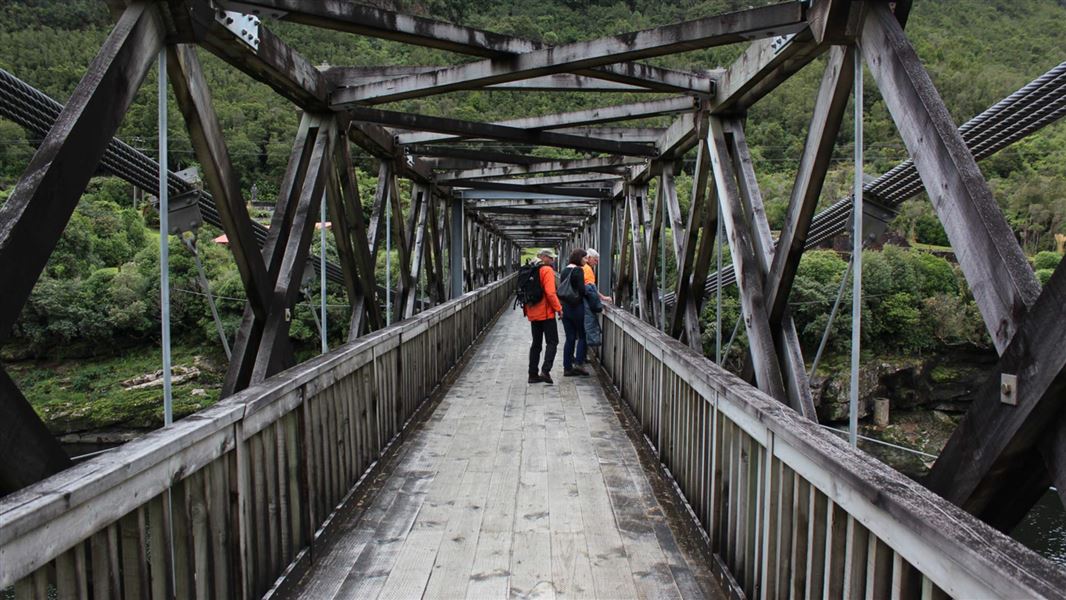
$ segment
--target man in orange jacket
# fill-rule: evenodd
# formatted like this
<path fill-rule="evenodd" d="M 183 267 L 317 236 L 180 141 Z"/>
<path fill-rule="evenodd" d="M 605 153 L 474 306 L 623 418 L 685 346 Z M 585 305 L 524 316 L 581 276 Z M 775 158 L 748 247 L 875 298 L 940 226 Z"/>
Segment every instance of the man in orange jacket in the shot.
<path fill-rule="evenodd" d="M 552 266 L 556 258 L 554 251 L 548 248 L 540 250 L 537 257 L 540 264 L 538 272 L 543 293 L 543 298 L 539 302 L 522 308 L 531 325 L 532 341 L 529 353 L 529 383 L 553 383 L 550 373 L 558 344 L 558 332 L 555 315 L 563 310 L 556 292 L 555 274 Z M 539 367 L 542 344 L 546 345 L 543 365 Z"/>

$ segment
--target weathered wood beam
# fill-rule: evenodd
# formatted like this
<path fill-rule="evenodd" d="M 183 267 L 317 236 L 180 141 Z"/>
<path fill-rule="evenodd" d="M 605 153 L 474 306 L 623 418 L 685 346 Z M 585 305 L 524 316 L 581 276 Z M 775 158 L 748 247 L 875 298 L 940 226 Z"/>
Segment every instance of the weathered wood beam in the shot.
<path fill-rule="evenodd" d="M 405 153 L 418 156 L 469 159 L 481 162 L 490 162 L 516 164 L 532 164 L 544 161 L 543 157 L 494 151 L 477 148 L 467 148 L 438 145 L 410 145 L 405 148 Z"/>
<path fill-rule="evenodd" d="M 144 3 L 135 3 L 124 12 L 107 38 L 51 129 L 31 159 L 6 202 L 0 208 L 0 324 L 0 342 L 7 340 L 14 324 L 76 207 L 81 196 L 156 56 L 165 35 L 164 25 L 155 7 Z"/>
<path fill-rule="evenodd" d="M 392 164 L 388 161 L 379 161 L 378 174 L 374 200 L 372 205 L 370 223 L 368 233 L 368 246 L 370 251 L 371 263 L 376 264 L 378 252 L 385 235 L 385 207 L 389 201 L 390 183 L 393 175 Z"/>
<path fill-rule="evenodd" d="M 658 100 L 638 102 L 541 116 L 512 119 L 492 123 L 496 125 L 531 130 L 560 129 L 646 118 L 695 110 L 700 106 L 700 101 L 691 97 L 684 96 Z M 459 139 L 460 135 L 444 135 L 436 133 L 419 132 L 398 135 L 397 141 L 402 144 L 428 143 Z M 575 135 L 583 135 L 579 132 Z"/>
<path fill-rule="evenodd" d="M 1066 389 L 1066 322 L 1063 318 L 1063 308 L 1066 304 L 1066 266 L 1065 262 L 1058 267 L 1018 327 L 988 379 L 974 395 L 975 400 L 943 449 L 925 481 L 927 487 L 1001 530 L 1008 531 L 1027 513 L 1033 501 L 1046 491 L 1049 478 L 1038 454 L 1043 439 L 1052 442 L 1062 434 L 1063 399 Z M 1004 391 L 1002 374 L 1017 376 L 1015 385 Z M 1009 502 L 1012 496 L 1024 496 L 1028 502 Z M 1056 443 L 1047 449 L 1058 453 L 1063 447 Z M 1034 480 L 1026 476 L 1041 475 Z"/>
<path fill-rule="evenodd" d="M 567 148 L 592 152 L 601 152 L 629 156 L 653 156 L 657 153 L 651 146 L 581 137 L 545 131 L 533 131 L 512 127 L 442 117 L 438 117 L 361 107 L 351 107 L 346 112 L 352 120 L 362 121 L 403 128 L 454 134 L 465 136 L 512 141 L 530 144 Z"/>
<path fill-rule="evenodd" d="M 627 308 L 629 303 L 632 278 L 631 244 L 632 236 L 630 230 L 631 217 L 630 198 L 633 190 L 627 185 L 623 195 L 621 211 L 622 213 L 620 235 L 617 236 L 619 241 L 619 254 L 616 274 L 614 278 L 614 287 L 613 294 L 616 305 L 622 308 Z"/>
<path fill-rule="evenodd" d="M 3 368 L 0 365 L 0 458 L 0 497 L 9 494 L 61 471 L 70 466 L 71 462 L 65 451 Z"/>
<path fill-rule="evenodd" d="M 786 215 L 765 287 L 770 308 L 769 316 L 771 325 L 776 327 L 781 321 L 808 236 L 810 227 L 821 193 L 854 79 L 854 51 L 852 47 L 836 46 L 831 50 L 819 90 Z"/>
<path fill-rule="evenodd" d="M 717 93 L 711 101 L 711 110 L 717 114 L 742 113 L 828 49 L 831 43 L 844 45 L 853 43 L 862 21 L 863 3 L 850 0 L 822 0 L 813 4 L 808 14 L 809 26 L 787 39 L 764 39 L 754 41 L 744 53 L 730 65 L 721 76 Z"/>
<path fill-rule="evenodd" d="M 553 91 L 614 92 L 646 93 L 658 91 L 650 88 L 572 74 L 555 74 L 551 75 L 487 86 L 483 89 L 492 90 Z M 439 66 L 397 66 L 357 67 L 331 67 L 322 72 L 335 88 L 359 86 L 387 79 L 435 71 L 443 68 Z"/>
<path fill-rule="evenodd" d="M 392 237 L 397 254 L 399 275 L 397 289 L 396 300 L 393 304 L 393 321 L 403 320 L 403 301 L 413 287 L 409 269 L 411 262 L 411 251 L 410 240 L 414 225 L 413 220 L 405 226 L 404 215 L 398 183 L 394 175 L 389 182 L 390 188 L 389 198 L 391 209 Z M 412 218 L 417 215 L 417 209 L 421 199 L 417 194 L 412 193 L 409 212 Z"/>
<path fill-rule="evenodd" d="M 403 307 L 402 318 L 406 319 L 414 315 L 417 296 L 417 285 L 422 273 L 424 259 L 426 252 L 426 244 L 429 215 L 429 204 L 433 203 L 428 197 L 428 190 L 421 186 L 415 185 L 411 191 L 412 199 L 411 211 L 413 218 L 413 237 L 409 263 L 404 265 L 408 270 L 408 279 L 410 286 L 403 290 L 401 300 Z"/>
<path fill-rule="evenodd" d="M 323 197 L 330 166 L 329 150 L 337 133 L 331 116 L 313 116 L 312 120 L 315 132 L 311 151 L 307 153 L 304 169 L 305 173 L 288 224 L 289 231 L 285 240 L 283 253 L 278 262 L 277 276 L 268 312 L 250 380 L 251 385 L 260 382 L 291 365 L 291 358 L 287 356 L 285 349 L 289 347 L 288 334 L 291 320 L 288 313 L 298 300 L 303 271 L 306 266 L 318 210 L 318 204 Z"/>
<path fill-rule="evenodd" d="M 126 8 L 20 177 L 7 201 L 0 208 L 0 319 L 0 344 L 9 338 L 12 328 L 72 215 L 79 200 L 155 58 L 167 32 L 155 6 L 138 2 Z M 10 492 L 59 471 L 70 464 L 66 454 L 10 378 L 0 368 L 0 447 L 17 444 L 13 450 L 4 452 L 0 461 L 0 494 Z"/>
<path fill-rule="evenodd" d="M 887 5 L 876 3 L 869 8 L 859 45 L 883 98 L 918 171 L 947 235 L 997 350 L 1002 353 L 1009 343 L 1019 323 L 1019 319 L 1034 302 L 1039 292 L 1039 285 L 1007 222 L 993 197 L 973 157 L 958 131 L 929 76 Z"/>
<path fill-rule="evenodd" d="M 806 26 L 806 6 L 799 1 L 734 12 L 658 28 L 527 52 L 503 59 L 488 59 L 424 74 L 408 76 L 374 84 L 337 90 L 330 101 L 335 106 L 345 107 L 357 104 L 377 104 L 443 93 L 476 85 L 489 85 L 555 73 L 567 72 L 737 42 L 746 39 L 792 33 Z"/>
<path fill-rule="evenodd" d="M 279 94 L 305 110 L 323 111 L 328 109 L 329 84 L 325 77 L 308 60 L 288 46 L 267 28 L 260 23 L 258 48 L 251 47 L 220 23 L 213 20 L 202 45 L 208 50 L 232 66 L 274 89 Z"/>
<path fill-rule="evenodd" d="M 645 320 L 658 328 L 662 327 L 661 303 L 659 299 L 659 282 L 656 274 L 658 270 L 657 266 L 660 261 L 659 250 L 659 244 L 665 242 L 662 238 L 662 225 L 664 217 L 664 182 L 661 178 L 657 191 L 657 197 L 650 214 L 645 213 L 648 217 L 644 224 L 644 234 L 645 250 L 642 272 L 643 278 L 638 284 L 643 288 L 647 304 L 647 311 L 644 316 Z M 664 173 L 673 169 L 673 164 L 664 166 Z M 644 195 L 644 207 L 647 212 L 648 197 Z"/>
<path fill-rule="evenodd" d="M 475 204 L 467 204 L 467 209 L 481 214 L 498 215 L 520 215 L 526 217 L 535 217 L 540 218 L 541 214 L 564 217 L 586 217 L 592 214 L 592 210 L 579 208 L 563 208 L 544 206 L 529 205 L 525 206 L 497 207 L 480 207 Z"/>
<path fill-rule="evenodd" d="M 495 59 L 506 60 L 518 55 L 547 48 L 542 43 L 376 8 L 348 2 L 307 2 L 296 0 L 253 0 L 243 3 L 284 11 L 283 19 L 315 26 Z M 606 91 L 661 91 L 709 94 L 713 92 L 713 81 L 703 74 L 679 71 L 642 64 L 624 64 L 608 65 L 578 72 L 583 76 L 603 79 L 623 84 L 624 88 L 606 88 Z"/>
<path fill-rule="evenodd" d="M 330 180 L 327 197 L 330 212 L 336 222 L 333 231 L 341 260 L 352 313 L 349 322 L 348 341 L 353 341 L 369 328 L 378 329 L 384 325 L 376 295 L 375 269 L 363 214 L 358 180 L 355 174 L 347 140 L 339 136 L 334 141 L 332 163 L 334 176 Z"/>
<path fill-rule="evenodd" d="M 215 203 L 249 303 L 254 313 L 261 319 L 265 316 L 270 290 L 267 272 L 252 227 L 252 222 L 214 109 L 213 100 L 194 47 L 185 43 L 168 47 L 167 69 L 178 106 L 182 113 L 197 159 L 203 170 L 204 177 Z"/>
<path fill-rule="evenodd" d="M 706 142 L 707 118 L 704 114 L 699 120 L 700 124 L 698 135 L 700 142 L 698 146 L 692 186 L 692 194 L 687 223 L 682 237 L 675 234 L 679 248 L 677 267 L 676 301 L 670 324 L 670 334 L 674 337 L 681 337 L 683 332 L 686 341 L 690 347 L 702 351 L 702 339 L 699 326 L 699 301 L 694 299 L 691 293 L 693 269 L 700 238 L 714 238 L 715 212 L 705 206 L 710 175 L 710 168 Z M 707 229 L 708 223 L 713 228 Z M 703 279 L 695 279 L 699 283 Z"/>
<path fill-rule="evenodd" d="M 292 222 L 300 196 L 300 191 L 304 183 L 315 140 L 320 130 L 319 120 L 305 113 L 300 122 L 279 191 L 266 240 L 261 248 L 268 274 L 268 282 L 272 291 L 266 316 L 259 317 L 246 305 L 241 323 L 236 333 L 231 358 L 222 386 L 221 397 L 226 397 L 248 387 L 251 383 L 265 328 L 271 312 L 279 302 L 272 293 L 277 284 Z M 291 353 L 291 348 L 282 347 L 278 352 L 280 362 L 284 362 L 284 356 Z"/>
<path fill-rule="evenodd" d="M 749 226 L 758 269 L 764 283 L 770 269 L 774 253 L 774 243 L 765 212 L 764 205 L 741 121 L 737 119 L 731 119 L 725 122 L 735 166 L 737 170 L 737 179 Z M 791 316 L 786 306 L 779 325 L 775 327 L 768 320 L 769 313 L 763 316 L 773 336 L 777 357 L 786 391 L 788 403 L 801 415 L 812 420 L 817 420 L 815 409 L 796 328 Z M 762 292 L 766 298 L 765 283 Z"/>
<path fill-rule="evenodd" d="M 432 192 L 429 201 L 429 244 L 432 252 L 431 263 L 433 268 L 432 278 L 429 282 L 431 296 L 436 304 L 446 301 L 445 280 L 444 282 L 443 244 L 442 231 L 444 227 L 442 219 L 443 215 L 438 212 L 438 198 Z"/>
<path fill-rule="evenodd" d="M 609 195 L 601 188 L 572 187 L 555 185 L 543 185 L 519 183 L 521 181 L 532 181 L 521 179 L 523 180 L 500 181 L 464 180 L 450 184 L 442 181 L 443 186 L 450 187 L 465 197 L 477 197 L 476 190 L 482 190 L 528 194 L 533 198 L 538 195 L 561 196 L 571 198 L 601 198 Z"/>
<path fill-rule="evenodd" d="M 453 172 L 442 172 L 437 175 L 437 183 L 446 184 L 450 182 L 462 182 L 465 187 L 467 180 L 477 180 L 491 178 L 514 177 L 539 173 L 561 173 L 577 171 L 593 171 L 599 169 L 611 169 L 641 163 L 643 159 L 621 156 L 551 161 L 546 161 L 529 165 L 520 165 L 490 168 L 464 170 Z M 470 181 L 471 186 L 476 182 Z"/>
<path fill-rule="evenodd" d="M 581 127 L 570 127 L 553 130 L 559 133 L 592 137 L 595 138 L 634 143 L 641 143 L 656 144 L 664 132 L 666 128 L 652 127 L 637 127 L 583 126 Z"/>
<path fill-rule="evenodd" d="M 744 220 L 744 208 L 737 182 L 736 169 L 725 134 L 725 125 L 718 117 L 712 116 L 709 121 L 709 152 L 732 259 L 737 275 L 745 327 L 748 337 L 758 387 L 771 396 L 784 402 L 788 398 L 785 388 L 772 334 L 766 319 L 766 301 L 763 291 L 763 276 L 760 271 L 751 232 Z"/>

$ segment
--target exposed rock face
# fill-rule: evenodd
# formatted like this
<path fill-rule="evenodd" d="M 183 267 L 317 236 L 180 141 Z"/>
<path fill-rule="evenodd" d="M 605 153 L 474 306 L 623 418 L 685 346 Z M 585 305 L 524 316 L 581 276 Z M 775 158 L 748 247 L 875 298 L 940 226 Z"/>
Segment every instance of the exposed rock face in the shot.
<path fill-rule="evenodd" d="M 859 371 L 859 415 L 861 419 L 870 415 L 875 397 L 889 398 L 891 411 L 923 408 L 954 413 L 964 412 L 972 400 L 974 392 L 989 375 L 995 363 L 995 352 L 968 347 L 958 347 L 947 353 L 921 357 L 904 357 L 867 362 Z M 811 380 L 812 392 L 820 421 L 830 423 L 848 420 L 849 389 L 849 373 L 846 368 L 826 375 L 817 375 Z"/>

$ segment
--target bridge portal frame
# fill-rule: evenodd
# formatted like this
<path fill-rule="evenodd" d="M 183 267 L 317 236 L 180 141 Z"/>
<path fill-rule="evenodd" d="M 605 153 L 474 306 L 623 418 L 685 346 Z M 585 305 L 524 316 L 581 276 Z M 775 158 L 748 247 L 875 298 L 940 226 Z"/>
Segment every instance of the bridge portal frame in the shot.
<path fill-rule="evenodd" d="M 343 283 L 351 304 L 348 340 L 382 325 L 381 296 L 372 274 L 384 235 L 397 239 L 400 262 L 395 318 L 410 318 L 421 305 L 417 288 L 425 275 L 431 303 L 444 301 L 446 277 L 452 296 L 484 285 L 516 266 L 523 244 L 569 248 L 596 244 L 608 249 L 602 264 L 621 306 L 697 348 L 701 341 L 698 315 L 715 277 L 708 274 L 715 227 L 709 199 L 719 202 L 741 296 L 750 351 L 751 381 L 810 420 L 814 416 L 804 364 L 786 304 L 802 250 L 828 231 L 814 213 L 849 90 L 853 46 L 859 46 L 914 161 L 900 166 L 928 189 L 1001 359 L 996 372 L 1020 377 L 1015 405 L 1002 404 L 998 381 L 990 380 L 934 467 L 929 487 L 1003 530 L 1017 522 L 1051 481 L 1066 496 L 1066 419 L 1057 405 L 1066 379 L 1066 324 L 1054 316 L 1066 293 L 1064 265 L 1041 290 L 976 165 L 975 157 L 997 143 L 982 141 L 969 148 L 904 34 L 910 2 L 791 1 L 624 35 L 548 48 L 534 42 L 348 3 L 247 0 L 240 7 L 270 11 L 282 19 L 480 56 L 483 60 L 437 69 L 362 73 L 318 69 L 260 23 L 254 46 L 224 26 L 207 0 L 112 3 L 120 21 L 0 213 L 0 289 L 0 342 L 6 337 L 155 54 L 166 43 L 179 104 L 250 299 L 225 393 L 264 381 L 292 363 L 287 319 L 308 251 L 315 204 L 325 197 L 335 220 Z M 192 46 L 205 49 L 293 102 L 304 114 L 271 231 L 261 243 L 247 214 Z M 825 52 L 829 55 L 783 232 L 776 242 L 771 239 L 744 134 L 745 110 Z M 381 110 L 372 105 L 468 88 L 572 89 L 588 84 L 589 78 L 647 90 L 681 92 L 678 98 L 496 123 L 482 123 Z M 54 442 L 25 409 L 27 401 L 3 375 L 4 439 L 21 439 L 42 453 L 3 468 L 12 486 L 23 485 L 66 466 Z M 465 210 L 453 192 L 468 187 L 589 197 L 588 217 L 550 222 L 547 207 L 532 225 L 526 214 Z M 752 39 L 748 50 L 725 70 L 695 73 L 656 68 L 635 61 L 688 49 L 731 43 Z M 471 168 L 469 150 L 480 140 L 502 140 L 602 154 L 567 161 L 539 161 L 529 154 L 494 155 Z M 378 182 L 369 223 L 364 227 L 348 142 L 353 142 L 379 160 Z M 577 128 L 681 111 L 656 138 L 607 134 L 602 139 Z M 693 201 L 686 222 L 677 198 L 673 169 L 695 145 L 697 156 Z M 1014 139 L 1063 115 L 1061 92 L 1007 134 Z M 679 276 L 672 292 L 660 294 L 664 274 L 656 272 L 670 228 Z M 411 181 L 413 202 L 406 217 L 400 204 L 401 177 Z M 434 143 L 457 149 L 451 157 L 423 158 Z M 385 210 L 394 215 L 392 232 L 384 232 Z M 614 186 L 609 200 L 596 190 L 607 182 Z M 654 201 L 646 192 L 652 179 L 658 182 Z M 1027 469 L 1035 456 L 1044 468 Z"/>

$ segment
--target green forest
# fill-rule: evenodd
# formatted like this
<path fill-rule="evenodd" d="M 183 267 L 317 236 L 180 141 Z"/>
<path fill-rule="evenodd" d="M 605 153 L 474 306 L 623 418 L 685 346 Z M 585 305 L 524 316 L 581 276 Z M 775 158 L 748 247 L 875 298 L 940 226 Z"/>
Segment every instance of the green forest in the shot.
<path fill-rule="evenodd" d="M 100 177 L 92 181 L 0 356 L 25 393 L 54 427 L 66 431 L 114 426 L 148 427 L 159 420 L 158 389 L 125 394 L 122 382 L 154 369 L 159 335 L 158 218 L 139 192 L 120 179 Z M 1066 0 L 915 0 L 907 31 L 957 123 L 965 121 L 1065 59 Z M 892 243 L 865 255 L 863 349 L 872 356 L 943 352 L 958 344 L 989 347 L 988 336 L 928 200 L 923 195 L 905 204 L 887 234 Z M 674 3 L 645 0 L 397 0 L 384 7 L 554 44 L 641 29 L 765 3 L 758 0 L 680 0 Z M 10 0 L 0 4 L 0 67 L 64 103 L 109 31 L 112 17 L 100 0 Z M 1060 121 L 980 164 L 998 201 L 1043 282 L 1061 259 L 1066 229 L 1066 126 Z M 275 93 L 207 53 L 199 51 L 230 152 L 247 197 L 271 203 L 287 160 L 299 118 L 295 108 Z M 783 220 L 824 61 L 816 61 L 750 110 L 747 132 L 772 228 Z M 213 401 L 226 362 L 188 249 L 173 236 L 170 241 L 173 327 L 179 360 L 197 369 L 199 376 L 176 388 L 179 411 L 190 412 Z M 655 95 L 618 93 L 470 91 L 397 103 L 383 107 L 472 120 L 495 120 L 650 99 Z M 451 53 L 267 20 L 264 24 L 317 65 L 444 65 L 471 60 Z M 805 255 L 790 306 L 809 361 L 817 347 L 848 263 L 831 249 Z M 230 340 L 243 310 L 243 288 L 228 250 L 210 240 L 221 233 L 205 226 L 197 245 Z M 864 106 L 866 174 L 877 176 L 907 157 L 871 78 L 867 76 Z M 127 116 L 118 136 L 152 157 L 156 152 L 156 74 L 151 72 Z M 0 204 L 7 198 L 38 143 L 16 124 L 0 119 Z M 821 202 L 824 207 L 847 195 L 852 182 L 851 110 L 844 122 Z M 740 45 L 690 52 L 648 62 L 662 66 L 704 71 L 728 65 L 744 49 Z M 316 352 L 318 334 L 310 306 L 319 303 L 317 285 L 295 313 L 292 333 L 303 356 Z M 196 161 L 174 99 L 169 110 L 170 169 L 194 166 Z M 330 339 L 337 344 L 344 335 L 345 298 L 339 286 L 328 294 Z M 370 156 L 353 147 L 363 201 L 369 204 L 377 170 Z M 850 326 L 847 314 L 834 323 L 829 352 L 846 353 Z M 724 298 L 723 336 L 728 339 L 740 309 L 734 290 Z M 715 333 L 713 300 L 704 312 L 704 349 L 713 354 Z M 84 397 L 112 403 L 131 402 L 137 410 L 87 410 Z M 692 177 L 684 172 L 676 179 L 685 211 Z M 555 157 L 576 156 L 572 151 L 538 148 L 536 154 Z M 529 148 L 494 142 L 491 149 L 529 152 Z M 745 346 L 742 332 L 732 351 L 738 357 Z M 632 125 L 667 125 L 664 118 Z M 384 282 L 384 256 L 377 273 Z M 330 239 L 325 252 L 335 258 Z M 667 264 L 668 286 L 674 265 Z"/>

